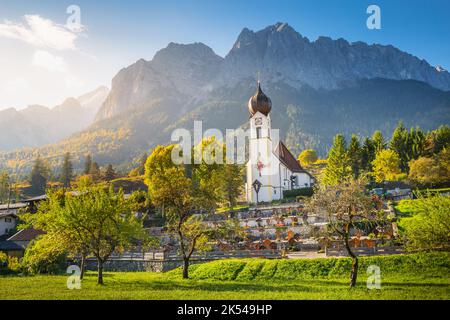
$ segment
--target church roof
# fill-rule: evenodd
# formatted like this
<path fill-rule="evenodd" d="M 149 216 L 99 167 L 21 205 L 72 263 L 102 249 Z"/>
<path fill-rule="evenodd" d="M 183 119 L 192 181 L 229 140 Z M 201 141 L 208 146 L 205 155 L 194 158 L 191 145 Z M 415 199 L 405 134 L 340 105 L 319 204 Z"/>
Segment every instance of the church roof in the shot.
<path fill-rule="evenodd" d="M 284 144 L 284 143 L 280 141 L 275 149 L 274 153 L 277 156 L 281 163 L 283 163 L 290 171 L 295 172 L 303 172 L 309 174 L 306 170 L 304 170 L 300 164 Z"/>
<path fill-rule="evenodd" d="M 260 83 L 259 81 L 258 84 L 258 88 L 256 93 L 251 97 L 250 98 L 248 104 L 248 109 L 250 113 L 252 116 L 258 112 L 260 112 L 265 115 L 267 116 L 270 111 L 272 106 L 271 99 L 267 96 L 264 93 L 261 88 Z"/>

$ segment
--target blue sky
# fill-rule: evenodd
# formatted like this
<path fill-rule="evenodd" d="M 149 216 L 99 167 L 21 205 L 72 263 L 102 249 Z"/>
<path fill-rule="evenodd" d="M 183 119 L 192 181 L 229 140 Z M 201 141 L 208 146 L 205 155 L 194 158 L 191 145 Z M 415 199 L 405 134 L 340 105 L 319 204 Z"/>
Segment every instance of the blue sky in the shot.
<path fill-rule="evenodd" d="M 141 58 L 150 60 L 156 51 L 164 47 L 171 41 L 180 43 L 203 42 L 212 48 L 217 54 L 224 56 L 229 51 L 241 30 L 245 27 L 256 31 L 277 22 L 287 22 L 302 35 L 314 40 L 321 35 L 371 43 L 390 44 L 426 60 L 431 64 L 450 68 L 450 0 L 386 0 L 318 0 L 312 1 L 290 0 L 226 0 L 102 1 L 83 1 L 79 0 L 63 1 L 0 1 L 0 89 L 0 108 L 11 107 L 23 108 L 28 104 L 36 103 L 52 106 L 60 102 L 66 97 L 79 95 L 100 85 L 110 86 L 110 81 L 117 71 Z M 81 22 L 85 28 L 83 32 L 72 35 L 63 32 L 51 33 L 57 37 L 54 42 L 33 38 L 27 31 L 32 23 L 42 28 L 63 28 L 67 18 L 66 8 L 72 4 L 78 5 L 81 10 Z M 370 30 L 366 28 L 367 8 L 371 3 L 381 7 L 382 30 Z M 17 32 L 12 37 L 10 28 Z"/>

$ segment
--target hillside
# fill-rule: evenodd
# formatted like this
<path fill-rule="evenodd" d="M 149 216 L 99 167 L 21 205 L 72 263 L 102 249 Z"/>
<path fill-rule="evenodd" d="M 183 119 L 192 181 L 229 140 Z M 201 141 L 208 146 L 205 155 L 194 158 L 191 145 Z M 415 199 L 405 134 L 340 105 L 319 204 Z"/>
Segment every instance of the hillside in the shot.
<path fill-rule="evenodd" d="M 288 25 L 279 23 L 256 32 L 244 29 L 227 55 L 223 58 L 215 54 L 212 49 L 201 43 L 183 45 L 172 43 L 156 53 L 151 61 L 142 59 L 123 69 L 113 78 L 111 90 L 96 116 L 96 122 L 84 130 L 58 143 L 45 146 L 0 153 L 0 166 L 10 168 L 19 162 L 26 171 L 33 159 L 38 153 L 58 163 L 67 150 L 74 155 L 75 165 L 79 167 L 85 154 L 90 152 L 100 164 L 111 163 L 125 167 L 144 152 L 159 144 L 169 143 L 172 131 L 177 128 L 192 128 L 194 120 L 204 120 L 203 128 L 233 129 L 246 124 L 248 119 L 247 102 L 256 89 L 256 77 L 259 72 L 264 92 L 271 97 L 273 104 L 271 115 L 274 128 L 280 128 L 282 137 L 295 154 L 305 148 L 316 148 L 321 156 L 325 155 L 335 133 L 371 135 L 374 130 L 381 130 L 387 137 L 400 119 L 408 126 L 419 126 L 426 131 L 450 122 L 450 74 L 392 46 L 370 45 L 361 42 L 349 43 L 343 39 L 333 40 L 322 36 L 313 42 L 302 36 Z"/>
<path fill-rule="evenodd" d="M 93 122 L 95 115 L 105 99 L 109 91 L 106 87 L 100 87 L 95 90 L 87 93 L 77 98 L 67 98 L 59 105 L 50 108 L 45 106 L 33 105 L 21 110 L 17 110 L 12 108 L 0 111 L 0 126 L 2 133 L 0 136 L 0 150 L 10 150 L 25 147 L 36 147 L 51 143 L 55 143 L 85 128 Z"/>

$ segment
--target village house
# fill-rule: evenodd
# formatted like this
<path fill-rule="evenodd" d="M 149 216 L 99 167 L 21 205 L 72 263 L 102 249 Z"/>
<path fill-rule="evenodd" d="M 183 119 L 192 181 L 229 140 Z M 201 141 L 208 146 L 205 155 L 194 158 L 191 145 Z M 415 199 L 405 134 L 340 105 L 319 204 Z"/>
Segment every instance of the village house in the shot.
<path fill-rule="evenodd" d="M 46 199 L 46 195 L 32 198 L 20 202 L 0 205 L 0 252 L 4 252 L 10 256 L 22 256 L 29 243 L 39 235 L 44 233 L 42 231 L 31 228 L 25 229 L 18 231 L 16 230 L 20 219 L 20 211 L 34 213 L 37 209 L 37 203 Z"/>
<path fill-rule="evenodd" d="M 0 205 L 0 237 L 8 234 L 15 230 L 18 220 L 18 216 L 17 214 L 19 209 L 26 208 L 28 204 L 24 203 L 13 203 L 11 204 L 6 204 Z"/>

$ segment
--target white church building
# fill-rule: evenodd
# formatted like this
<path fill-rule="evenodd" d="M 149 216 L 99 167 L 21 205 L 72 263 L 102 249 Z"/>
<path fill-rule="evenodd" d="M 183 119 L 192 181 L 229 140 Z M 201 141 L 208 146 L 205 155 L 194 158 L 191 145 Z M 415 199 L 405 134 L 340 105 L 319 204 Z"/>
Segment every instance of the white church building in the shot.
<path fill-rule="evenodd" d="M 250 113 L 250 130 L 249 153 L 249 160 L 246 166 L 246 198 L 249 203 L 268 202 L 275 200 L 279 200 L 283 198 L 283 191 L 288 190 L 310 187 L 314 184 L 314 179 L 312 175 L 302 168 L 300 164 L 287 148 L 282 141 L 278 141 L 278 130 L 272 130 L 271 123 L 270 113 L 272 105 L 269 97 L 265 95 L 261 89 L 260 83 L 258 81 L 258 88 L 256 93 L 250 99 L 248 103 L 248 109 Z"/>

